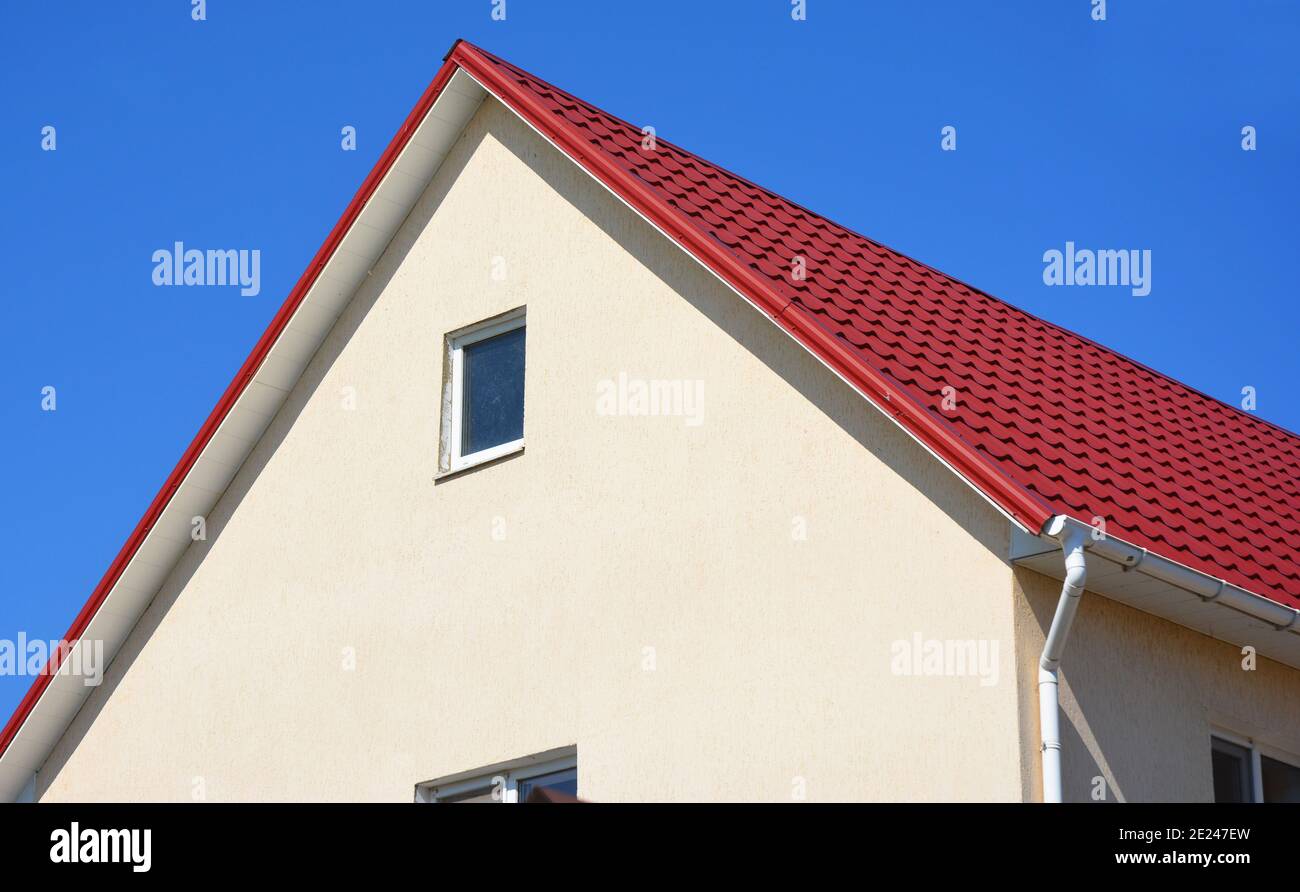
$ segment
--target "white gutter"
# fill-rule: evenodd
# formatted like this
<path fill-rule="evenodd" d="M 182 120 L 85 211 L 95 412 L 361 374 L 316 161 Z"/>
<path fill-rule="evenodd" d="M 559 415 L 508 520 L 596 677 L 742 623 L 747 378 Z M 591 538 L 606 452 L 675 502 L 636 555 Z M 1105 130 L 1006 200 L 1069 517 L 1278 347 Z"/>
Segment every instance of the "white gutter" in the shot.
<path fill-rule="evenodd" d="M 1200 572 L 1144 549 L 1109 536 L 1103 536 L 1087 544 L 1089 551 L 1131 570 L 1138 569 L 1142 573 L 1197 595 L 1205 602 L 1213 602 L 1233 609 L 1271 625 L 1277 630 L 1300 634 L 1300 611 L 1256 594 L 1220 579 Z M 1086 530 L 1092 529 L 1075 520 L 1059 517 L 1051 521 L 1052 529 L 1061 519 Z"/>
<path fill-rule="evenodd" d="M 1059 704 L 1057 671 L 1068 635 L 1085 587 L 1087 570 L 1084 552 L 1089 534 L 1087 527 L 1069 521 L 1065 516 L 1055 516 L 1049 523 L 1047 533 L 1061 541 L 1065 556 L 1066 576 L 1053 620 L 1047 636 L 1040 662 L 1038 689 L 1039 693 L 1043 802 L 1061 803 L 1061 757 Z"/>

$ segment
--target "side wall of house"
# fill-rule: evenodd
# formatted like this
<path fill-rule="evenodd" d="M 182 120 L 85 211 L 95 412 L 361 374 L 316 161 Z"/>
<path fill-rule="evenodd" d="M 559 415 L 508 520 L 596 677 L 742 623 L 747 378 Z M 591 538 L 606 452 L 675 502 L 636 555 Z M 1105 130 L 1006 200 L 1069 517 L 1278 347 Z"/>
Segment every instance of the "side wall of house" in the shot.
<path fill-rule="evenodd" d="M 833 375 L 499 105 L 481 109 L 208 521 L 208 540 L 191 547 L 38 777 L 41 799 L 411 799 L 417 782 L 576 743 L 581 795 L 594 800 L 1014 799 L 1022 795 L 1006 520 Z M 444 333 L 522 305 L 527 305 L 526 452 L 436 483 Z M 686 416 L 652 417 L 597 412 L 598 388 L 621 378 L 684 381 L 703 398 Z M 983 674 L 920 676 L 899 673 L 913 664 L 895 641 L 982 641 L 993 661 Z"/>
<path fill-rule="evenodd" d="M 1104 791 L 1105 801 L 1213 801 L 1210 738 L 1213 729 L 1227 730 L 1294 755 L 1300 755 L 1300 671 L 1261 657 L 1250 672 L 1244 669 L 1241 649 L 1091 592 L 1085 593 L 1067 644 L 1061 672 L 1063 795 L 1066 801 L 1092 801 L 1095 791 Z M 1018 664 L 1022 695 L 1022 736 L 1031 745 L 1039 739 L 1036 692 L 1037 664 L 1062 583 L 1027 569 L 1016 568 Z M 1038 755 L 1031 752 L 1023 782 L 1027 798 L 1041 798 Z"/>

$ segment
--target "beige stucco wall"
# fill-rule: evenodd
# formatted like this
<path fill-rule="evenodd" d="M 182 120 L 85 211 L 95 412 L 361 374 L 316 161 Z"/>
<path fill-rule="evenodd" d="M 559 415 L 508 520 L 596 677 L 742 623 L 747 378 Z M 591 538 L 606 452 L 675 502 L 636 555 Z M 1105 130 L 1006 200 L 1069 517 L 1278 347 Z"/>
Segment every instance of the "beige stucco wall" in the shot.
<path fill-rule="evenodd" d="M 1017 799 L 1023 788 L 1005 519 L 790 340 L 501 108 L 489 102 L 477 116 L 210 519 L 208 542 L 193 545 L 38 778 L 42 799 L 245 799 L 410 799 L 417 782 L 568 744 L 578 745 L 581 795 L 596 800 L 790 800 L 802 787 L 808 799 Z M 444 332 L 527 304 L 526 453 L 435 484 Z M 892 641 L 931 638 L 997 641 L 998 683 L 984 686 L 974 677 L 905 677 L 891 673 Z M 598 416 L 597 383 L 619 376 L 704 382 L 704 419 Z M 505 280 L 492 279 L 493 257 L 504 259 Z M 356 408 L 343 409 L 346 388 L 355 388 Z M 343 669 L 346 648 L 355 651 L 355 670 Z"/>
<path fill-rule="evenodd" d="M 1252 672 L 1244 669 L 1242 649 L 1086 591 L 1068 640 L 1060 674 L 1063 798 L 1067 801 L 1094 801 L 1094 791 L 1104 791 L 1105 801 L 1213 801 L 1210 740 L 1212 729 L 1226 730 L 1289 754 L 1300 755 L 1300 671 L 1261 657 Z M 1018 664 L 1022 695 L 1022 734 L 1034 741 L 1038 732 L 1036 691 L 1037 662 L 1062 583 L 1026 569 L 1016 569 Z M 1036 757 L 1024 761 L 1026 798 L 1039 799 L 1041 788 Z"/>

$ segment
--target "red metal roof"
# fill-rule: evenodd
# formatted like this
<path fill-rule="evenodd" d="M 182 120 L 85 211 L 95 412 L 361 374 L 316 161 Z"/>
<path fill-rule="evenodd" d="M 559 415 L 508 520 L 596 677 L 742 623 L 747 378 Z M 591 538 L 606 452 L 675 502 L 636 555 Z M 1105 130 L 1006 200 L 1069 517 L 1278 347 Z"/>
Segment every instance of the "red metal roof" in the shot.
<path fill-rule="evenodd" d="M 686 227 L 723 252 L 770 293 L 758 301 L 788 327 L 815 326 L 861 366 L 868 396 L 892 413 L 920 410 L 932 421 L 899 419 L 1016 518 L 1036 531 L 1049 514 L 1066 514 L 1087 522 L 1103 516 L 1110 534 L 1289 606 L 1300 607 L 1300 438 L 889 249 L 663 140 L 643 151 L 641 130 L 481 50 L 460 44 L 459 53 L 487 63 L 496 75 L 487 85 L 509 103 L 545 116 L 538 129 L 561 131 L 585 156 L 598 156 L 629 176 L 674 217 L 669 232 L 681 242 Z M 795 257 L 805 257 L 806 279 L 791 275 Z M 956 409 L 943 409 L 944 387 L 953 387 Z M 990 486 L 985 465 L 1005 479 Z M 827 345 L 813 337 L 811 346 L 822 353 Z M 749 297 L 753 282 L 737 286 Z M 827 358 L 840 371 L 842 357 Z"/>
<path fill-rule="evenodd" d="M 1052 325 L 828 220 L 661 139 L 652 151 L 643 150 L 640 130 L 466 42 L 458 41 L 171 473 L 65 635 L 69 644 L 79 639 L 222 422 L 249 385 L 277 338 L 456 69 L 465 70 L 664 232 L 728 282 L 1010 515 L 1035 532 L 1054 514 L 1107 519 L 1108 533 L 1288 606 L 1300 608 L 1300 437 L 1223 404 L 1067 330 Z M 5 753 L 63 661 L 61 653 L 34 683 L 0 733 L 0 754 Z M 956 410 L 943 411 L 944 387 L 954 387 Z M 796 256 L 806 260 L 806 279 L 791 276 Z"/>

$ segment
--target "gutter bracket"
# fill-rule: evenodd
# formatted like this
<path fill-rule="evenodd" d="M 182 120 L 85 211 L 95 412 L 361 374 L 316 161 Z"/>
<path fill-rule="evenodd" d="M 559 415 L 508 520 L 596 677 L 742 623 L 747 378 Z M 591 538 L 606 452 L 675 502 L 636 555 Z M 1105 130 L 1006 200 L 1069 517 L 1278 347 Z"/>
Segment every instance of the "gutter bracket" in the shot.
<path fill-rule="evenodd" d="M 1300 610 L 1293 609 L 1290 621 L 1284 625 L 1275 625 L 1275 629 L 1278 631 L 1287 631 L 1295 627 L 1300 620 Z"/>
<path fill-rule="evenodd" d="M 1216 591 L 1211 595 L 1202 595 L 1196 593 L 1201 599 L 1203 602 L 1208 603 L 1215 601 L 1223 592 L 1227 584 L 1224 580 L 1218 580 L 1218 585 Z"/>

